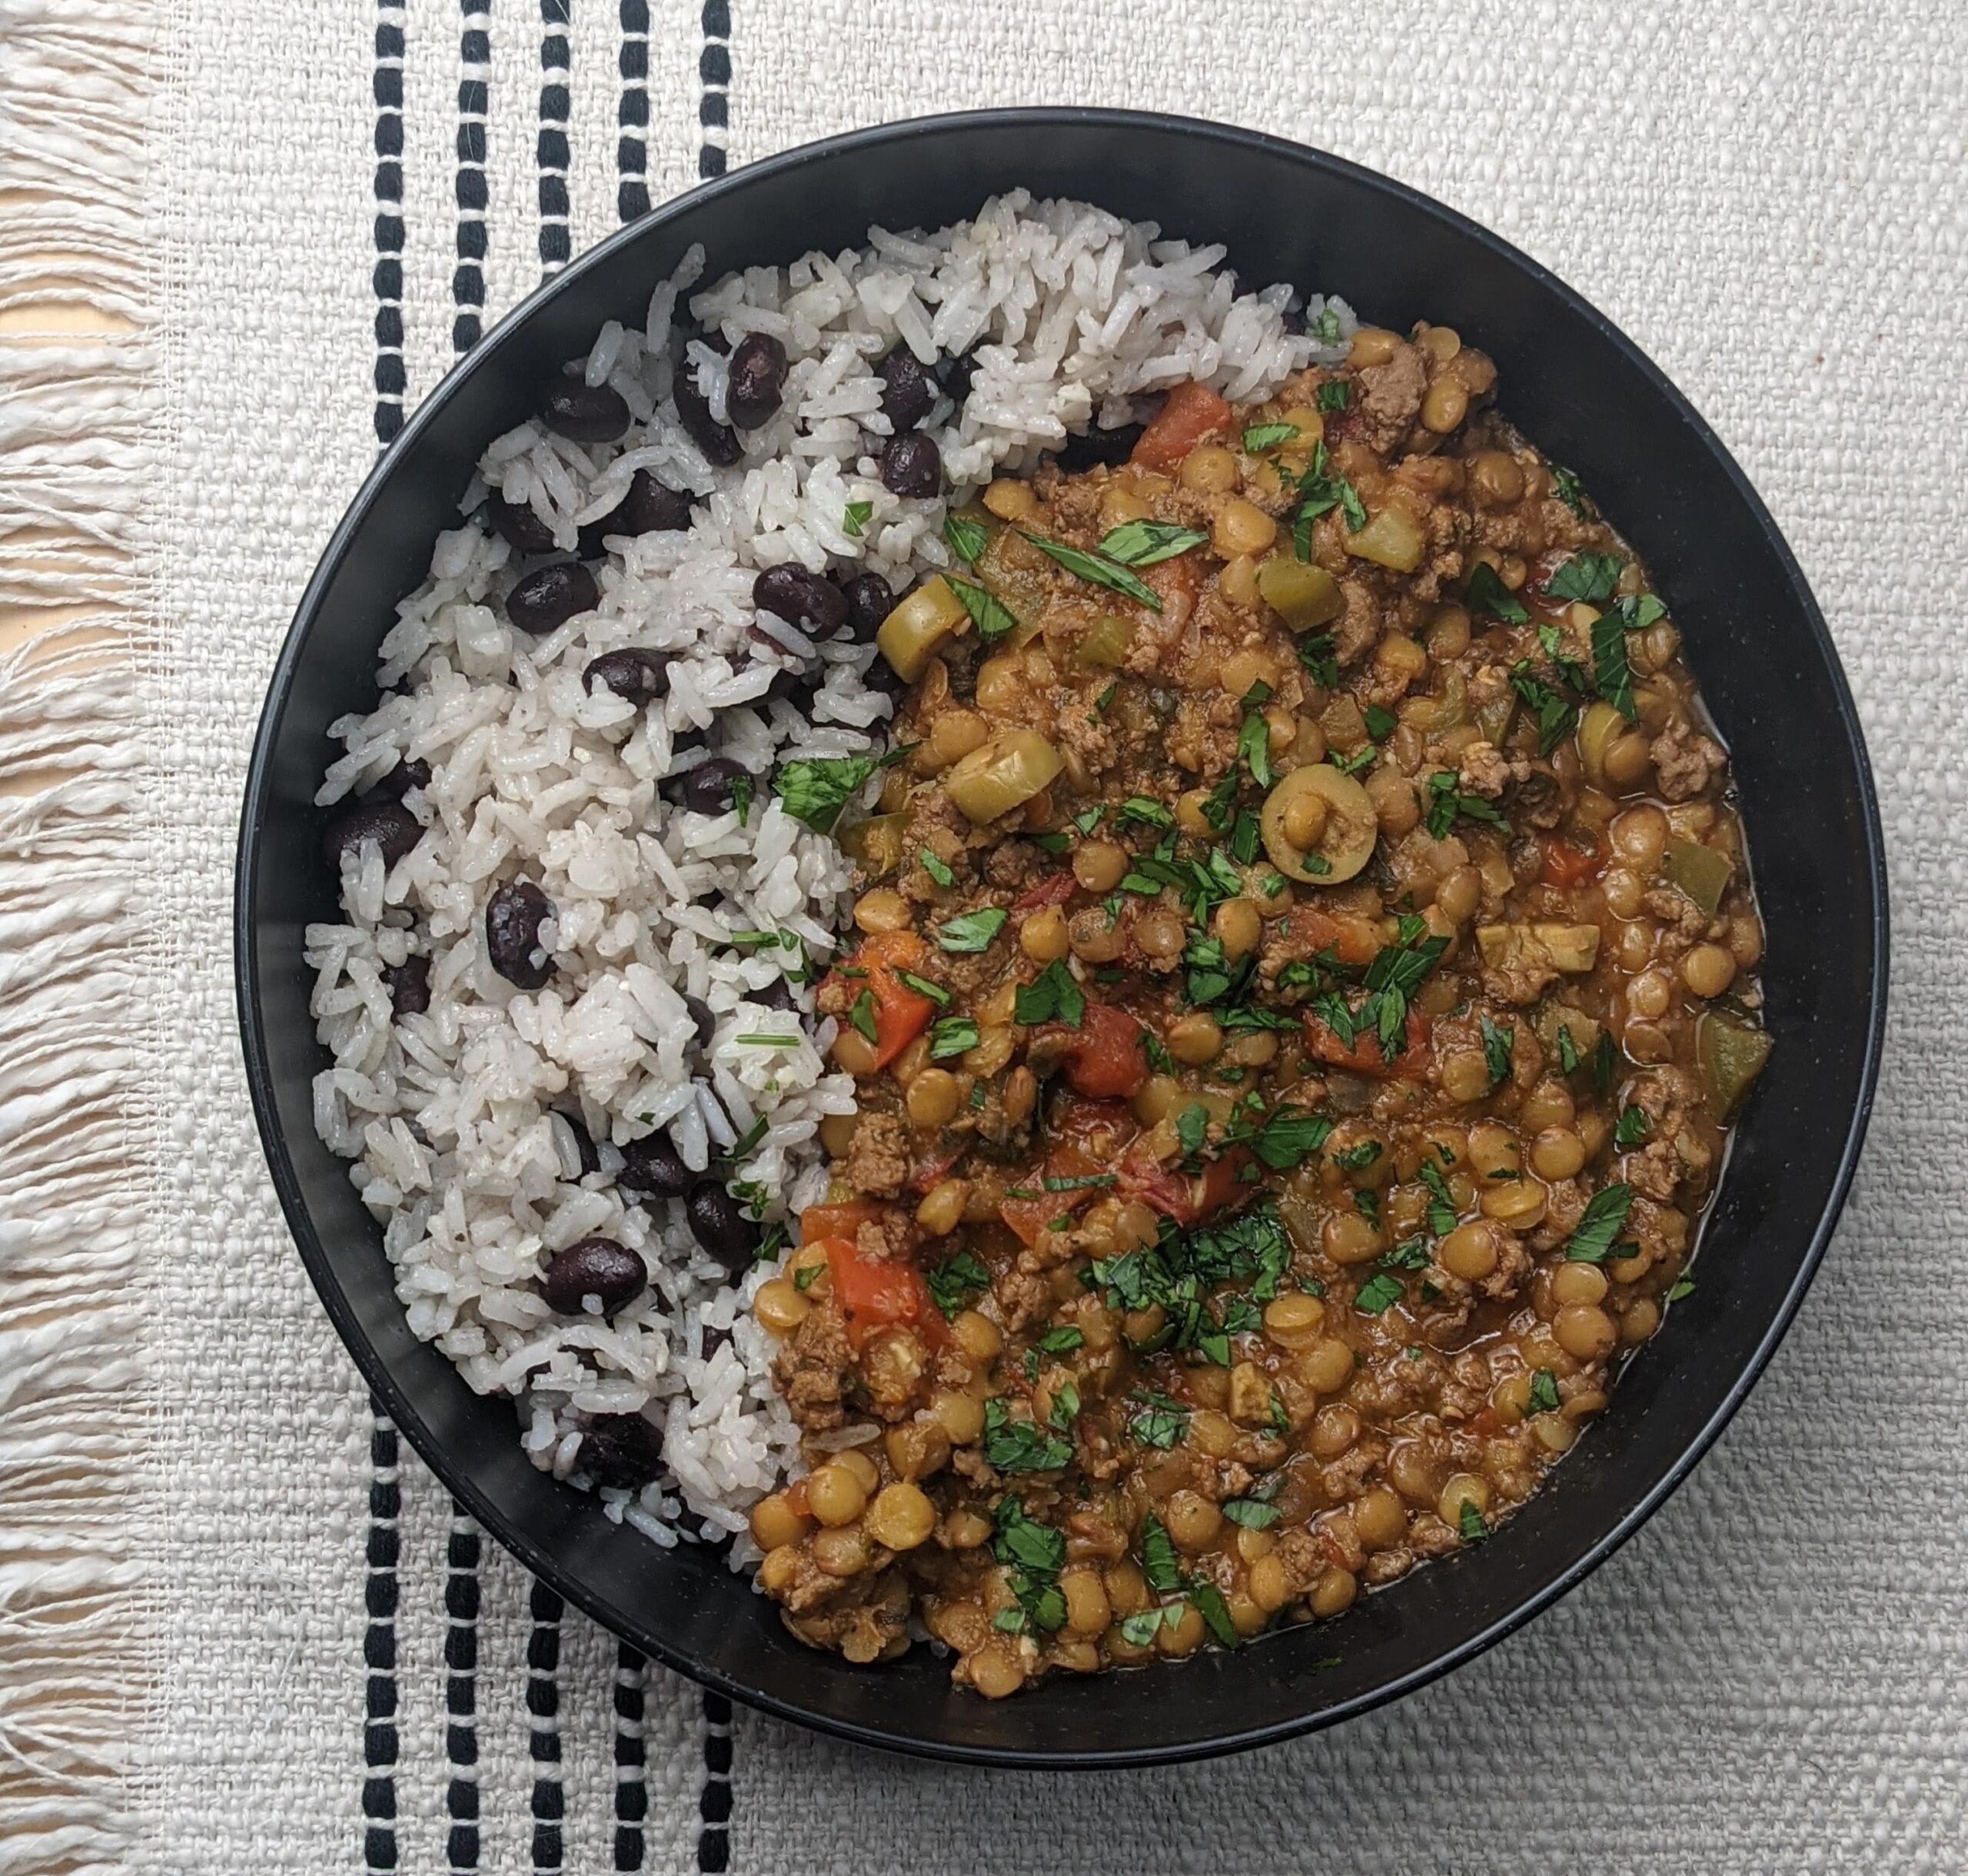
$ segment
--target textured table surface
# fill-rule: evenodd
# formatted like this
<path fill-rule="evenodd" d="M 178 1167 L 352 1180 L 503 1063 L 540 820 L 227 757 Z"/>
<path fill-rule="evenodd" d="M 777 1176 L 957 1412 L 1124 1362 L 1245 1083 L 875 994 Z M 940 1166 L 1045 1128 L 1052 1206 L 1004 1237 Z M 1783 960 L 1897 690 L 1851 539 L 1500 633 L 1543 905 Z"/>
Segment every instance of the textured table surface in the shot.
<path fill-rule="evenodd" d="M 1968 1302 L 1957 1278 L 1968 1093 L 1957 961 L 1968 931 L 1957 562 L 1968 517 L 1963 121 L 1968 22 L 1959 9 L 1388 0 L 1367 15 L 1235 0 L 1192 16 L 1141 0 L 938 8 L 898 0 L 0 0 L 0 656 L 33 622 L 67 624 L 0 683 L 0 1872 L 87 1864 L 267 1873 L 351 1868 L 1203 1871 L 1254 1858 L 1270 1867 L 1646 1871 L 1960 1868 L 1968 1697 Z M 227 933 L 235 805 L 264 684 L 305 575 L 385 428 L 546 266 L 697 178 L 827 131 L 932 109 L 1022 101 L 1132 105 L 1218 117 L 1301 138 L 1386 170 L 1488 223 L 1592 297 L 1686 388 L 1763 491 L 1828 614 L 1871 739 L 1890 847 L 1897 988 L 1884 1086 L 1847 1218 L 1797 1326 L 1747 1409 L 1690 1483 L 1611 1565 L 1528 1630 L 1446 1682 L 1334 1733 L 1229 1762 L 1074 1782 L 936 1768 L 856 1752 L 711 1702 L 542 1596 L 381 1431 L 299 1271 L 257 1150 L 236 1050 Z M 32 344 L 69 306 L 98 329 Z"/>

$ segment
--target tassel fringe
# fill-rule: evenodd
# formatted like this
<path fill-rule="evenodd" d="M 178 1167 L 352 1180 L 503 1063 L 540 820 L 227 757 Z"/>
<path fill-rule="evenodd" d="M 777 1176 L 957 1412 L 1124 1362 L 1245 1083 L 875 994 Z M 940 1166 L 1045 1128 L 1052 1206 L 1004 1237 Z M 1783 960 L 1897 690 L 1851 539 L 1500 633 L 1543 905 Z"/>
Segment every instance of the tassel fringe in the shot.
<path fill-rule="evenodd" d="M 148 339 L 151 259 L 143 208 L 151 21 L 135 0 L 0 0 L 0 167 L 11 201 L 0 231 L 0 1876 L 74 1876 L 121 1867 L 131 1851 L 147 1669 L 145 1580 L 129 1538 L 128 1488 L 142 1453 L 146 1407 L 135 1146 L 128 1112 L 145 929 L 130 890 L 145 756 L 140 560 L 156 397 Z"/>

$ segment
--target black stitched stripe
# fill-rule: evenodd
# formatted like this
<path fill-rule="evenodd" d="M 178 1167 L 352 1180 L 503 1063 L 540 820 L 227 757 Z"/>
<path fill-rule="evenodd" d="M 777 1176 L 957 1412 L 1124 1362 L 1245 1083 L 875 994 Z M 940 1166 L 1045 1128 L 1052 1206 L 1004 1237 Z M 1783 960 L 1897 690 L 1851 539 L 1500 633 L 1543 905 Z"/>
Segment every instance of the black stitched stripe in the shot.
<path fill-rule="evenodd" d="M 540 0 L 542 84 L 540 95 L 537 160 L 538 169 L 539 255 L 543 278 L 550 278 L 570 257 L 570 205 L 567 175 L 570 166 L 570 35 L 571 0 Z"/>
<path fill-rule="evenodd" d="M 620 0 L 621 42 L 618 63 L 621 85 L 618 108 L 618 217 L 625 224 L 647 212 L 651 205 L 647 184 L 649 106 L 647 88 L 649 15 L 647 0 Z"/>
<path fill-rule="evenodd" d="M 639 1651 L 625 1643 L 619 1644 L 614 1680 L 615 1828 L 613 1867 L 617 1872 L 641 1870 L 645 1853 L 644 1822 L 648 1808 L 644 1733 L 646 1661 Z"/>
<path fill-rule="evenodd" d="M 447 1839 L 447 1858 L 454 1872 L 475 1871 L 480 1853 L 477 1731 L 475 1725 L 480 1538 L 475 1525 L 461 1510 L 454 1508 L 448 1540 L 446 1593 L 447 1748 L 450 1768 L 446 1804 L 451 1821 Z"/>
<path fill-rule="evenodd" d="M 727 1698 L 707 1690 L 702 1698 L 706 1728 L 704 1748 L 705 1777 L 700 1798 L 700 1828 L 698 1843 L 698 1869 L 706 1872 L 724 1872 L 730 1868 L 730 1824 L 733 1807 L 730 1776 L 732 1767 L 731 1707 Z"/>
<path fill-rule="evenodd" d="M 700 93 L 699 110 L 700 137 L 698 162 L 700 177 L 708 178 L 724 174 L 727 167 L 728 95 L 732 78 L 729 42 L 731 34 L 729 0 L 703 0 L 701 18 L 704 42 L 700 56 Z"/>
<path fill-rule="evenodd" d="M 462 0 L 463 25 L 460 35 L 455 196 L 457 212 L 453 295 L 456 309 L 453 332 L 454 349 L 460 355 L 470 350 L 481 334 L 485 296 L 484 264 L 487 251 L 487 121 L 490 72 L 489 0 Z"/>
<path fill-rule="evenodd" d="M 527 1701 L 530 1728 L 530 1751 L 536 1769 L 530 1804 L 534 1821 L 532 1860 L 535 1872 L 558 1871 L 564 1858 L 561 1821 L 564 1811 L 564 1797 L 560 1769 L 561 1751 L 558 1723 L 558 1667 L 563 1600 L 545 1584 L 535 1581 L 531 1592 L 530 1612 L 533 1624 L 528 1642 Z"/>
<path fill-rule="evenodd" d="M 362 1793 L 364 1865 L 370 1872 L 394 1871 L 398 1865 L 394 1771 L 399 1758 L 396 1618 L 398 1602 L 398 1520 L 401 1511 L 398 1435 L 372 1399 L 371 1475 L 365 1595 L 367 1622 L 364 1643 L 367 1681 L 364 1754 L 366 1771 Z"/>
<path fill-rule="evenodd" d="M 403 426 L 406 384 L 402 304 L 405 226 L 403 214 L 403 70 L 405 13 L 402 0 L 378 0 L 372 87 L 376 110 L 374 129 L 376 262 L 372 280 L 377 304 L 374 426 L 379 444 L 391 442 Z"/>

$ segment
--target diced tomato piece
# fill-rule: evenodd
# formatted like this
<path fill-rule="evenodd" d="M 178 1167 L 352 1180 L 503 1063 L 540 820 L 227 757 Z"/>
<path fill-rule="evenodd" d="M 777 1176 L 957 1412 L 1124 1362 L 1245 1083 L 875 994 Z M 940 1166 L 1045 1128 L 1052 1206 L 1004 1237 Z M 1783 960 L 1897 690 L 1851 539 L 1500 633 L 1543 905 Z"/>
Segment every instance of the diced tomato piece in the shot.
<path fill-rule="evenodd" d="M 899 970 L 919 970 L 925 952 L 922 939 L 911 930 L 871 935 L 835 972 L 857 1001 L 863 989 L 872 995 L 874 1036 L 866 1069 L 856 1071 L 871 1074 L 889 1064 L 928 1026 L 937 1007 L 932 1000 L 907 987 L 896 974 Z"/>
<path fill-rule="evenodd" d="M 1072 1214 L 1105 1188 L 1087 1186 L 1056 1192 L 1044 1189 L 1044 1179 L 1068 1180 L 1098 1177 L 1105 1170 L 1099 1161 L 1069 1143 L 1055 1146 L 1046 1158 L 1041 1172 L 1028 1176 L 1030 1182 L 1014 1189 L 1031 1192 L 1029 1197 L 1008 1196 L 1000 1202 L 999 1213 L 1005 1223 L 1028 1246 L 1036 1243 L 1054 1219 Z"/>
<path fill-rule="evenodd" d="M 1188 1175 L 1162 1165 L 1145 1154 L 1130 1155 L 1120 1168 L 1122 1189 L 1182 1226 L 1192 1225 L 1225 1208 L 1252 1188 L 1242 1175 L 1252 1156 L 1240 1146 L 1211 1163 L 1198 1175 Z"/>
<path fill-rule="evenodd" d="M 1301 947 L 1312 956 L 1328 951 L 1339 963 L 1354 966 L 1369 965 L 1381 946 L 1378 930 L 1368 920 L 1329 913 L 1313 906 L 1299 906 L 1288 915 L 1288 925 L 1295 950 Z"/>
<path fill-rule="evenodd" d="M 896 1260 L 864 1258 L 850 1239 L 834 1237 L 821 1240 L 827 1261 L 834 1300 L 841 1312 L 850 1344 L 858 1349 L 870 1335 L 885 1328 L 926 1326 L 932 1318 L 939 1326 L 940 1320 L 920 1273 L 911 1265 Z"/>
<path fill-rule="evenodd" d="M 1198 383 L 1190 381 L 1177 385 L 1169 392 L 1162 408 L 1136 442 L 1130 457 L 1131 462 L 1160 473 L 1173 473 L 1194 447 L 1210 437 L 1227 433 L 1231 417 L 1230 405 L 1216 392 Z"/>
<path fill-rule="evenodd" d="M 1065 1056 L 1065 1079 L 1076 1093 L 1092 1099 L 1128 1099 L 1139 1092 L 1148 1076 L 1147 1058 L 1142 1043 L 1145 1031 L 1142 1023 L 1115 1007 L 1088 1000 L 1079 1029 L 1072 1033 Z"/>
<path fill-rule="evenodd" d="M 966 1147 L 962 1142 L 945 1151 L 926 1155 L 912 1163 L 909 1180 L 913 1190 L 926 1194 L 936 1186 L 962 1157 Z"/>
<path fill-rule="evenodd" d="M 1378 1033 L 1370 1030 L 1360 1032 L 1349 1047 L 1321 1018 L 1309 1014 L 1304 1018 L 1309 1049 L 1319 1059 L 1331 1066 L 1378 1079 L 1411 1080 L 1420 1079 L 1424 1071 L 1425 1048 L 1430 1029 L 1429 1019 L 1422 1013 L 1411 1009 L 1408 1012 L 1403 1049 L 1391 1063 L 1382 1059 Z"/>
<path fill-rule="evenodd" d="M 809 1206 L 800 1215 L 802 1242 L 809 1245 L 825 1239 L 838 1239 L 856 1243 L 861 1226 L 875 1220 L 883 1209 L 878 1202 L 865 1199 Z"/>
<path fill-rule="evenodd" d="M 1541 840 L 1543 857 L 1541 877 L 1544 884 L 1559 889 L 1567 888 L 1595 875 L 1603 866 L 1607 854 L 1602 843 L 1595 838 L 1589 849 L 1580 847 L 1570 841 L 1547 836 Z"/>
<path fill-rule="evenodd" d="M 1077 888 L 1077 882 L 1070 871 L 1067 870 L 1046 876 L 1014 901 L 1009 910 L 1015 915 L 1028 913 L 1065 903 Z"/>

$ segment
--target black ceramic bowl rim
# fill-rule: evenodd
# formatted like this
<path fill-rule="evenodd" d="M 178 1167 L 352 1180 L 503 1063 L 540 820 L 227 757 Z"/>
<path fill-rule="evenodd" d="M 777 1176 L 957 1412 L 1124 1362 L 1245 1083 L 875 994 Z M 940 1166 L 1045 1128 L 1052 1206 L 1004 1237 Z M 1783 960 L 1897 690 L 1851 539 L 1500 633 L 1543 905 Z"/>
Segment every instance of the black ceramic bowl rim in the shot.
<path fill-rule="evenodd" d="M 752 1706 L 865 1745 L 959 1761 L 1026 1767 L 1106 1768 L 1206 1757 L 1285 1738 L 1342 1721 L 1416 1689 L 1493 1647 L 1577 1585 L 1617 1550 L 1684 1479 L 1736 1412 L 1791 1322 L 1819 1266 L 1842 1207 L 1864 1138 L 1879 1069 L 1887 1003 L 1888 925 L 1883 846 L 1872 774 L 1852 697 L 1821 614 L 1797 563 L 1755 491 L 1723 445 L 1674 385 L 1612 323 L 1553 274 L 1486 229 L 1407 186 L 1328 154 L 1242 129 L 1153 113 L 1033 108 L 952 114 L 870 128 L 789 151 L 700 185 L 604 240 L 517 308 L 430 394 L 387 448 L 332 535 L 303 597 L 271 678 L 247 779 L 236 876 L 234 940 L 238 1009 L 249 1089 L 275 1187 L 304 1264 L 329 1315 L 383 1409 L 464 1507 L 553 1589 L 673 1668 Z M 1825 1202 L 1787 1288 L 1751 1353 L 1709 1415 L 1654 1483 L 1563 1570 L 1508 1609 L 1406 1672 L 1347 1697 L 1321 1704 L 1316 1681 L 1305 1682 L 1306 1710 L 1272 1723 L 1152 1745 L 1025 1747 L 919 1737 L 821 1711 L 737 1678 L 683 1649 L 650 1621 L 623 1623 L 587 1585 L 462 1475 L 360 1324 L 306 1204 L 277 1107 L 256 960 L 255 891 L 263 861 L 261 837 L 284 708 L 308 636 L 337 572 L 395 472 L 461 385 L 542 308 L 683 212 L 789 172 L 871 152 L 898 152 L 913 141 L 969 127 L 1014 130 L 1036 138 L 1074 127 L 1179 135 L 1202 144 L 1258 151 L 1346 180 L 1405 215 L 1430 218 L 1553 294 L 1619 351 L 1700 440 L 1782 567 L 1795 610 L 1827 670 L 1837 704 L 1835 757 L 1851 761 L 1862 805 L 1865 876 L 1850 884 L 1867 895 L 1866 923 L 1873 957 L 1860 1075 Z M 1139 1683 L 1109 1676 L 1117 1711 L 1134 1701 Z"/>

